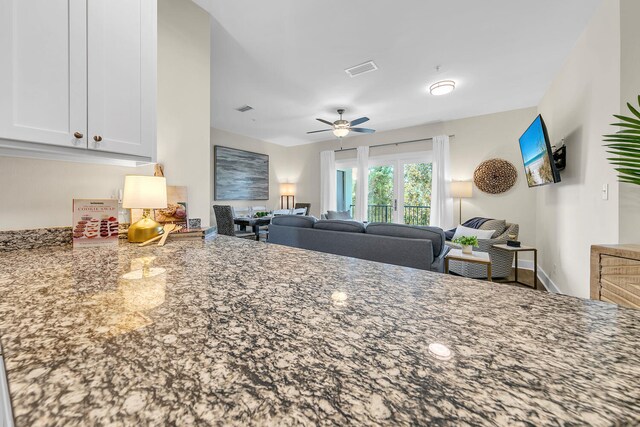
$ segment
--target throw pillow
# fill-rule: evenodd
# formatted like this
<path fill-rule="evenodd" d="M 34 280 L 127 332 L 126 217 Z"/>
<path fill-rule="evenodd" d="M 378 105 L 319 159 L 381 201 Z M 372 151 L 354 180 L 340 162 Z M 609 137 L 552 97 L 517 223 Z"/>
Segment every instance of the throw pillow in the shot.
<path fill-rule="evenodd" d="M 478 240 L 484 240 L 491 239 L 491 236 L 494 234 L 495 230 L 486 230 L 476 229 L 465 227 L 460 224 L 457 228 L 455 233 L 452 239 L 452 241 L 458 238 L 463 236 L 470 237 L 474 236 L 478 238 Z"/>
<path fill-rule="evenodd" d="M 490 219 L 482 224 L 478 229 L 485 230 L 495 230 L 495 231 L 491 238 L 496 238 L 503 234 L 507 227 L 505 220 Z"/>
<path fill-rule="evenodd" d="M 331 219 L 340 220 L 338 219 L 344 220 L 348 220 L 352 219 L 352 218 L 349 211 L 328 211 L 327 214 L 327 219 Z"/>

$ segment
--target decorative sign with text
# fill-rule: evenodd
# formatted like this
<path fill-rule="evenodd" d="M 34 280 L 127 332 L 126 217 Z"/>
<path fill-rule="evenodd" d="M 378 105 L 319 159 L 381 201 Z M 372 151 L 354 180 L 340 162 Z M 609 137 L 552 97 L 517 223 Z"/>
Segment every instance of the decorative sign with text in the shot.
<path fill-rule="evenodd" d="M 118 201 L 114 199 L 73 199 L 73 248 L 82 247 L 110 246 L 118 244 Z"/>

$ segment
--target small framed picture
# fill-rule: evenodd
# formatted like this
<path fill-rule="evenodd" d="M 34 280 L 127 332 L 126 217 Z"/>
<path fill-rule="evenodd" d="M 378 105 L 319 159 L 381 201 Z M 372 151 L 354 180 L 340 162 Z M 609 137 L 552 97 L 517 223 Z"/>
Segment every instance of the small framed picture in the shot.
<path fill-rule="evenodd" d="M 188 228 L 191 229 L 197 229 L 201 228 L 201 219 L 199 218 L 192 218 L 188 219 Z"/>

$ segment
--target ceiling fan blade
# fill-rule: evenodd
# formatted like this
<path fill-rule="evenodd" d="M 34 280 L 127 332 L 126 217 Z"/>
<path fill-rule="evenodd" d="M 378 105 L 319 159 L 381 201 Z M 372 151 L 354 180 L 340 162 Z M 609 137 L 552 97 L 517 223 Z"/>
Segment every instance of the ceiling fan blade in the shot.
<path fill-rule="evenodd" d="M 375 133 L 375 130 L 371 129 L 363 128 L 350 128 L 350 132 L 351 131 L 359 133 Z"/>
<path fill-rule="evenodd" d="M 370 120 L 368 117 L 361 117 L 361 118 L 354 120 L 350 122 L 350 126 L 356 126 L 366 122 Z"/>
<path fill-rule="evenodd" d="M 316 120 L 326 124 L 333 127 L 334 124 L 333 123 L 323 119 L 317 118 L 316 119 Z"/>
<path fill-rule="evenodd" d="M 327 129 L 323 130 L 320 130 L 307 132 L 307 134 L 310 134 L 324 132 L 331 131 L 334 129 Z"/>

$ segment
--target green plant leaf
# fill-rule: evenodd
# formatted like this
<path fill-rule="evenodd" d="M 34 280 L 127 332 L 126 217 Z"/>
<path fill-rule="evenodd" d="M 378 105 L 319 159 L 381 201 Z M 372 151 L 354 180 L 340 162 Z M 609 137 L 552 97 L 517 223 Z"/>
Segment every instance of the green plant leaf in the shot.
<path fill-rule="evenodd" d="M 626 122 L 632 123 L 633 124 L 640 125 L 640 120 L 624 116 L 618 115 L 614 115 L 614 117 L 615 117 Z"/>
<path fill-rule="evenodd" d="M 640 119 L 640 112 L 633 107 L 630 103 L 627 103 L 627 106 L 630 111 L 638 118 Z"/>
<path fill-rule="evenodd" d="M 617 132 L 615 133 L 618 134 L 640 134 L 640 130 L 632 129 L 624 129 Z"/>
<path fill-rule="evenodd" d="M 630 179 L 623 176 L 618 176 L 618 178 L 619 182 L 623 183 L 627 183 L 631 184 L 640 185 L 640 179 Z"/>
<path fill-rule="evenodd" d="M 614 149 L 629 152 L 640 152 L 640 147 L 634 145 L 630 145 L 623 143 L 619 143 L 615 144 L 607 144 L 604 146 Z"/>
<path fill-rule="evenodd" d="M 613 126 L 624 127 L 629 128 L 636 129 L 640 130 L 640 125 L 635 125 L 628 123 L 612 123 L 609 125 Z"/>
<path fill-rule="evenodd" d="M 621 128 L 614 134 L 603 135 L 604 140 L 607 153 L 615 156 L 606 158 L 618 173 L 618 181 L 622 183 L 627 183 L 640 186 L 640 111 L 634 107 L 631 103 L 627 103 L 627 107 L 634 117 L 629 117 L 621 115 L 612 115 L 621 121 L 610 125 Z M 640 105 L 640 93 L 638 96 L 638 105 Z"/>
<path fill-rule="evenodd" d="M 640 163 L 640 156 L 635 156 L 631 157 L 618 157 L 606 158 L 611 162 L 625 162 L 636 163 Z"/>
<path fill-rule="evenodd" d="M 622 174 L 640 178 L 640 169 L 622 168 L 615 168 L 615 170 Z"/>
<path fill-rule="evenodd" d="M 640 166 L 638 163 L 620 162 L 619 162 L 614 161 L 610 163 L 615 166 L 619 166 L 627 168 L 639 168 L 640 170 Z"/>
<path fill-rule="evenodd" d="M 605 135 L 606 139 L 602 141 L 609 142 L 625 142 L 633 144 L 637 144 L 640 143 L 637 138 L 634 138 L 631 136 L 609 135 Z"/>

